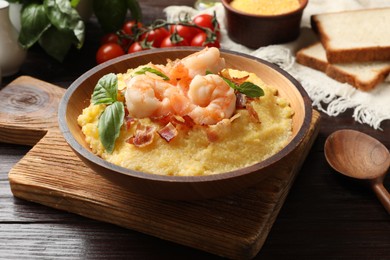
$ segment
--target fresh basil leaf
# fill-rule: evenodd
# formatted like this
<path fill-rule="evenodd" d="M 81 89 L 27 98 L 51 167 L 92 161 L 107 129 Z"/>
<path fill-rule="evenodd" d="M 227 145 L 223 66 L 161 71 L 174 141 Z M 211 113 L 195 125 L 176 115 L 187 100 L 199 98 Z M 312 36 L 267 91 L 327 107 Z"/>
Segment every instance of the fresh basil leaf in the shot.
<path fill-rule="evenodd" d="M 259 97 L 264 95 L 264 92 L 262 88 L 261 88 L 257 85 L 251 82 L 243 82 L 243 83 L 239 85 L 224 77 L 221 78 L 231 87 L 231 88 L 240 92 L 241 93 L 246 95 L 246 96 L 254 98 L 255 97 Z"/>
<path fill-rule="evenodd" d="M 259 97 L 264 95 L 264 90 L 255 84 L 250 82 L 245 82 L 238 86 L 237 90 L 241 93 L 245 94 L 246 96 L 254 98 L 255 97 Z"/>
<path fill-rule="evenodd" d="M 137 75 L 146 74 L 144 73 L 148 72 L 158 75 L 156 76 L 160 76 L 164 80 L 169 80 L 169 77 L 164 74 L 161 72 L 155 69 L 148 67 L 142 67 L 141 69 L 136 71 L 135 74 Z"/>
<path fill-rule="evenodd" d="M 124 119 L 124 106 L 122 102 L 117 101 L 112 104 L 106 107 L 104 111 L 99 118 L 98 125 L 99 138 L 102 144 L 108 153 L 112 153 L 115 146 L 115 142 L 118 137 L 120 133 L 120 129 L 123 123 Z"/>
<path fill-rule="evenodd" d="M 21 14 L 21 30 L 19 36 L 19 41 L 21 45 L 25 48 L 30 48 L 33 44 L 37 42 L 44 32 L 51 26 L 50 21 L 46 15 L 44 6 L 36 3 L 32 3 L 27 5 L 22 9 Z"/>
<path fill-rule="evenodd" d="M 81 0 L 71 0 L 70 3 L 73 8 L 77 7 L 80 1 Z"/>
<path fill-rule="evenodd" d="M 44 33 L 39 40 L 39 43 L 41 46 L 48 54 L 56 59 L 61 62 L 63 61 L 67 53 L 71 47 L 72 45 L 72 37 L 71 33 L 67 33 L 61 32 L 57 29 L 55 27 L 51 26 L 48 30 L 44 32 Z"/>
<path fill-rule="evenodd" d="M 102 28 L 106 32 L 113 32 L 119 30 L 126 19 L 126 15 L 128 10 L 127 6 L 126 1 L 122 0 L 93 0 L 93 6 L 94 12 Z"/>
<path fill-rule="evenodd" d="M 104 76 L 100 79 L 94 89 L 92 96 L 92 100 L 91 100 L 93 104 L 111 104 L 117 101 L 118 85 L 118 81 L 117 76 L 113 73 L 111 73 Z"/>
<path fill-rule="evenodd" d="M 75 41 L 74 42 L 75 45 L 77 49 L 81 49 L 82 45 L 83 46 L 85 38 L 85 25 L 83 21 L 81 20 L 79 20 L 77 24 L 73 29 L 73 34 L 77 40 Z"/>
<path fill-rule="evenodd" d="M 69 37 L 76 43 L 77 48 L 81 48 L 84 42 L 85 31 L 85 27 L 83 22 L 77 11 L 74 8 L 73 9 L 69 0 L 44 0 L 44 6 L 48 17 L 53 26 L 54 26 L 60 31 L 64 32 L 69 31 L 74 35 Z"/>
<path fill-rule="evenodd" d="M 238 90 L 237 85 L 235 83 L 224 77 L 221 78 L 230 86 L 228 87 L 231 87 L 233 89 Z"/>

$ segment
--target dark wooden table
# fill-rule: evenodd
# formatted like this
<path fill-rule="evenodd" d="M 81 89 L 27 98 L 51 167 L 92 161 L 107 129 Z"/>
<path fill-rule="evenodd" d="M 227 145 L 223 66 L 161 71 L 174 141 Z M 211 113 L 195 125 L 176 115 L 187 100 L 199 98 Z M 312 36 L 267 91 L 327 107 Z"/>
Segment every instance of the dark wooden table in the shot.
<path fill-rule="evenodd" d="M 374 195 L 363 183 L 340 176 L 326 162 L 323 149 L 325 140 L 333 131 L 346 128 L 359 130 L 371 135 L 390 147 L 390 120 L 381 123 L 382 131 L 354 122 L 351 110 L 337 117 L 329 117 L 321 112 L 322 120 L 319 135 L 290 192 L 264 245 L 257 258 L 266 259 L 390 259 L 390 217 L 383 208 Z M 49 259 L 60 258 L 85 259 L 111 259 L 166 259 L 212 259 L 217 257 L 200 251 L 175 244 L 109 224 L 103 223 L 15 198 L 11 193 L 7 175 L 9 171 L 31 148 L 27 146 L 0 143 L 0 259 L 19 259 L 24 258 Z M 20 75 L 27 75 L 67 88 L 73 80 L 95 65 L 95 55 L 101 33 L 93 18 L 87 25 L 87 35 L 85 45 L 81 51 L 72 50 L 62 65 L 50 58 L 38 46 L 29 50 L 28 56 L 19 73 L 11 77 L 3 78 L 1 89 Z M 158 1 L 141 0 L 146 23 L 158 18 L 164 18 L 162 10 L 166 5 L 181 4 L 192 5 L 194 1 L 186 0 L 162 0 Z M 390 188 L 390 182 L 387 178 L 384 185 Z"/>

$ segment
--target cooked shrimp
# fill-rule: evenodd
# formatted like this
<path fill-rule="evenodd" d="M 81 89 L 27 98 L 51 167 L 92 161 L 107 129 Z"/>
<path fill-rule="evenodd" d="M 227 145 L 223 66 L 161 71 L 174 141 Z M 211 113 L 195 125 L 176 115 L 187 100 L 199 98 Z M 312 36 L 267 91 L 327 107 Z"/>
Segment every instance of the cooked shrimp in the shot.
<path fill-rule="evenodd" d="M 129 115 L 137 118 L 141 118 L 165 115 L 169 113 L 171 109 L 169 97 L 166 94 L 167 90 L 173 86 L 166 82 L 161 79 L 153 78 L 146 75 L 138 75 L 133 77 L 126 82 L 127 88 L 125 94 L 126 105 Z"/>
<path fill-rule="evenodd" d="M 192 111 L 195 105 L 191 103 L 188 97 L 177 87 L 172 87 L 167 90 L 165 94 L 169 98 L 171 107 L 171 110 L 172 114 L 176 115 L 183 116 L 187 115 L 190 111 Z"/>
<path fill-rule="evenodd" d="M 189 75 L 192 79 L 197 75 L 205 75 L 207 70 L 213 73 L 217 73 L 222 70 L 225 66 L 225 62 L 224 58 L 221 58 L 219 49 L 214 47 L 206 48 L 201 51 L 192 54 L 182 59 L 181 62 L 188 70 Z"/>
<path fill-rule="evenodd" d="M 225 60 L 220 57 L 220 53 L 218 49 L 214 47 L 206 48 L 201 51 L 192 54 L 180 60 L 173 61 L 166 66 L 165 71 L 167 71 L 170 79 L 170 83 L 177 86 L 186 96 L 188 91 L 189 85 L 193 78 L 197 75 L 205 75 L 207 71 L 209 71 L 216 74 L 220 71 L 225 67 Z"/>
<path fill-rule="evenodd" d="M 189 85 L 192 79 L 193 78 L 189 76 L 189 71 L 182 63 L 178 62 L 175 65 L 170 68 L 169 73 L 170 83 L 176 86 L 181 89 L 181 90 L 186 96 L 187 90 L 188 92 Z"/>
<path fill-rule="evenodd" d="M 233 89 L 229 87 L 227 83 L 219 76 L 214 74 L 210 74 L 204 76 L 196 75 L 190 84 L 188 92 L 188 98 L 195 106 L 188 114 L 196 124 L 207 125 L 215 124 L 225 118 L 230 118 L 235 111 L 236 97 Z"/>
<path fill-rule="evenodd" d="M 207 70 L 218 74 L 225 66 L 225 60 L 220 57 L 219 49 L 211 47 L 193 54 L 175 62 L 167 67 L 151 64 L 147 65 L 169 74 L 170 81 L 165 81 L 158 76 L 150 73 L 135 76 L 131 78 L 126 82 L 127 88 L 125 94 L 126 105 L 130 116 L 139 118 L 164 116 L 170 114 L 182 116 L 188 115 L 196 124 L 207 125 L 215 124 L 225 118 L 230 118 L 235 110 L 236 98 L 235 93 L 221 77 L 215 74 L 205 75 Z"/>

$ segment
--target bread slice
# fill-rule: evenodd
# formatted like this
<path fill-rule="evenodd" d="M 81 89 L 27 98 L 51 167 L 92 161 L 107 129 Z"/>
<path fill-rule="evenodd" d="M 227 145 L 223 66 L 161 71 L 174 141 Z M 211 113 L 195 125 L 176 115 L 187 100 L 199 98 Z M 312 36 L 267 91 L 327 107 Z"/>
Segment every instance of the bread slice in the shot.
<path fill-rule="evenodd" d="M 327 61 L 325 49 L 321 43 L 318 42 L 298 51 L 296 55 L 296 61 L 301 64 L 326 73 L 328 76 L 340 82 L 349 84 L 363 91 L 368 91 L 374 88 L 378 84 L 383 81 L 390 72 L 390 61 L 380 61 L 374 62 L 354 63 L 332 64 Z"/>
<path fill-rule="evenodd" d="M 390 60 L 390 8 L 379 8 L 375 9 L 369 9 L 318 14 L 311 16 L 311 23 L 313 30 L 318 33 L 321 41 L 326 50 L 327 58 L 330 63 L 339 63 L 358 62 L 384 60 Z"/>

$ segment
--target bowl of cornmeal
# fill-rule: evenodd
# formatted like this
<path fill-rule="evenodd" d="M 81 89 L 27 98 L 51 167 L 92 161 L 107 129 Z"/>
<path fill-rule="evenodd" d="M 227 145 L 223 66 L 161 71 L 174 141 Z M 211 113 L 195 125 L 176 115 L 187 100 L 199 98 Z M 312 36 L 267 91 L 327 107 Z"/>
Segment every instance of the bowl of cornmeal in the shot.
<path fill-rule="evenodd" d="M 212 48 L 179 47 L 175 48 L 157 49 L 123 56 L 99 65 L 79 77 L 66 91 L 59 108 L 59 124 L 66 141 L 87 166 L 103 177 L 136 193 L 161 199 L 183 200 L 204 199 L 226 195 L 253 185 L 272 175 L 277 167 L 288 162 L 290 153 L 298 146 L 309 130 L 312 109 L 309 97 L 299 83 L 287 73 L 271 63 L 244 54 Z"/>
<path fill-rule="evenodd" d="M 300 35 L 300 25 L 304 9 L 307 6 L 308 0 L 275 0 L 271 1 L 267 0 L 222 0 L 226 15 L 227 29 L 229 37 L 234 41 L 254 49 L 269 45 L 289 42 L 294 40 Z"/>

